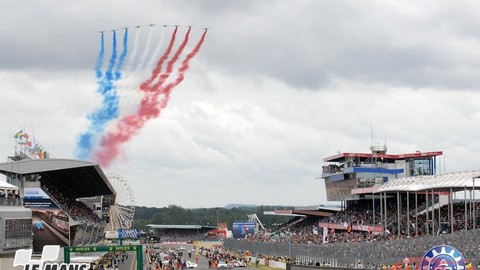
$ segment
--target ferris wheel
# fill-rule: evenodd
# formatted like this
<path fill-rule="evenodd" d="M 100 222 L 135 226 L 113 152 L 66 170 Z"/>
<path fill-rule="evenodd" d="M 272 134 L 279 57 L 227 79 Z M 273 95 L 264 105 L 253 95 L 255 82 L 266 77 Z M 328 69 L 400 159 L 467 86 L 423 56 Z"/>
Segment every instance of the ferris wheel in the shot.
<path fill-rule="evenodd" d="M 135 200 L 133 191 L 130 185 L 127 180 L 123 177 L 117 174 L 113 173 L 108 173 L 106 176 L 114 189 L 116 193 L 115 203 L 110 206 L 110 210 L 109 214 L 110 218 L 110 221 L 107 225 L 106 229 L 111 231 L 119 229 L 131 229 L 133 225 L 135 209 Z"/>

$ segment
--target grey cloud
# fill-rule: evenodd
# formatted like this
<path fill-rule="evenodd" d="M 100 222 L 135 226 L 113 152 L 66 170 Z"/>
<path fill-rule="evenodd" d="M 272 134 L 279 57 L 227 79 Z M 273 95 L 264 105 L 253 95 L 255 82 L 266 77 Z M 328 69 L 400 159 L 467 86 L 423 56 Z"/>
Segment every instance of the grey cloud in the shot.
<path fill-rule="evenodd" d="M 6 15 L 0 19 L 3 25 L 8 25 L 0 39 L 0 50 L 8 53 L 2 54 L 1 69 L 24 69 L 31 68 L 54 69 L 92 69 L 98 49 L 98 35 L 95 31 L 150 23 L 190 25 L 211 27 L 206 43 L 199 57 L 206 59 L 211 69 L 224 70 L 239 76 L 245 75 L 274 77 L 296 88 L 318 89 L 327 87 L 335 76 L 367 82 L 390 83 L 399 86 L 453 88 L 476 88 L 480 58 L 473 45 L 479 43 L 478 36 L 480 21 L 473 10 L 479 6 L 474 4 L 460 7 L 454 4 L 430 2 L 422 3 L 413 2 L 382 4 L 375 2 L 266 1 L 212 1 L 140 1 L 134 4 L 125 1 L 105 2 L 90 1 L 86 3 L 28 2 L 7 1 L 1 4 Z M 448 13 L 452 7 L 456 13 Z"/>

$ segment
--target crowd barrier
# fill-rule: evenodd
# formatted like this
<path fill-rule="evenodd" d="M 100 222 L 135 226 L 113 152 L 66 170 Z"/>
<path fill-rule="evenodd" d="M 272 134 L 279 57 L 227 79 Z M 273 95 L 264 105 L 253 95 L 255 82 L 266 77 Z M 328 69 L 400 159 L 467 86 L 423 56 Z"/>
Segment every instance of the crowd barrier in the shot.
<path fill-rule="evenodd" d="M 477 265 L 479 258 L 480 229 L 463 231 L 448 234 L 441 234 L 432 236 L 384 241 L 365 242 L 330 243 L 317 245 L 311 244 L 291 244 L 287 241 L 281 243 L 263 242 L 256 242 L 243 239 L 224 239 L 224 247 L 230 249 L 237 251 L 244 251 L 248 250 L 251 254 L 262 254 L 266 256 L 279 257 L 289 257 L 304 263 L 313 261 L 316 262 L 327 262 L 333 267 L 343 267 L 347 268 L 354 267 L 360 264 L 378 265 L 383 263 L 388 265 L 401 262 L 406 258 L 410 258 L 414 261 L 424 255 L 427 250 L 434 246 L 445 244 L 453 247 L 460 251 L 467 261 Z"/>
<path fill-rule="evenodd" d="M 259 265 L 263 265 L 268 266 L 274 268 L 283 269 L 287 269 L 288 265 L 285 261 L 279 261 L 273 260 L 266 258 L 259 258 Z M 246 261 L 250 261 L 252 267 L 255 263 L 256 259 L 256 257 L 252 256 L 246 256 Z M 295 269 L 297 270 L 301 270 L 302 269 Z M 304 269 L 302 270 L 307 270 L 308 269 Z"/>
<path fill-rule="evenodd" d="M 286 270 L 311 270 L 318 269 L 318 266 L 297 265 L 293 264 L 289 264 L 286 266 Z M 349 268 L 344 268 L 326 267 L 322 267 L 322 270 L 352 270 Z"/>
<path fill-rule="evenodd" d="M 23 199 L 19 198 L 10 198 L 0 197 L 0 205 L 3 206 L 23 206 Z"/>

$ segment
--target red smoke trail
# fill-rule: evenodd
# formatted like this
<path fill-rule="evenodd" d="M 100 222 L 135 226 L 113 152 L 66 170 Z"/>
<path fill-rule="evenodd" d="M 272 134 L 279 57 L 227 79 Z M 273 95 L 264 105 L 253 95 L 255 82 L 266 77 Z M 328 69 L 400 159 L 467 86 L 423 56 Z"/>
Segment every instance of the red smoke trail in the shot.
<path fill-rule="evenodd" d="M 167 48 L 163 55 L 160 58 L 157 63 L 155 68 L 152 72 L 151 76 L 148 79 L 141 83 L 140 88 L 141 91 L 147 91 L 149 86 L 155 79 L 159 74 L 164 63 L 168 57 L 168 56 L 171 52 L 175 41 L 178 28 L 179 27 L 175 27 L 175 29 L 172 35 L 171 39 Z"/>
<path fill-rule="evenodd" d="M 173 71 L 173 66 L 180 56 L 188 42 L 191 29 L 191 27 L 189 27 L 189 28 L 182 43 L 179 47 L 177 51 L 169 62 L 168 61 L 166 72 L 160 75 L 160 80 L 151 87 L 149 91 L 154 92 L 160 87 L 171 74 Z"/>
<path fill-rule="evenodd" d="M 141 130 L 148 120 L 158 117 L 163 109 L 167 106 L 172 89 L 184 80 L 184 73 L 189 69 L 189 63 L 198 53 L 206 37 L 207 30 L 206 29 L 199 41 L 191 52 L 186 57 L 182 62 L 180 69 L 179 67 L 177 78 L 172 82 L 168 84 L 163 88 L 155 89 L 151 92 L 146 92 L 140 103 L 140 105 L 136 114 L 124 116 L 116 125 L 116 130 L 109 132 L 101 139 L 100 148 L 93 156 L 95 161 L 103 167 L 108 167 L 111 163 L 118 155 L 120 146 L 124 143 L 128 141 Z M 158 99 L 162 93 L 164 97 L 159 103 Z"/>
<path fill-rule="evenodd" d="M 192 51 L 189 53 L 183 61 L 181 66 L 178 71 L 178 75 L 176 79 L 161 89 L 161 93 L 165 95 L 164 99 L 160 102 L 160 106 L 162 110 L 164 108 L 167 106 L 171 91 L 172 91 L 174 87 L 181 83 L 184 79 L 184 73 L 188 70 L 189 66 L 189 62 L 197 55 L 204 41 L 206 36 L 207 30 L 205 30 L 199 41 Z"/>

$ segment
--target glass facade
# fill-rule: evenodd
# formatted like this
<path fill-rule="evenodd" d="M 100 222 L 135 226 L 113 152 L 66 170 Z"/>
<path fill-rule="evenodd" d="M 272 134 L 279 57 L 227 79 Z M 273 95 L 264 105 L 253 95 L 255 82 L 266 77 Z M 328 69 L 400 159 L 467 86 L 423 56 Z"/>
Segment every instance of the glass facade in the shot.
<path fill-rule="evenodd" d="M 432 175 L 434 170 L 433 166 L 433 162 L 432 158 L 426 158 L 424 159 L 413 159 L 409 161 L 410 169 L 410 176 L 428 175 Z"/>
<path fill-rule="evenodd" d="M 14 250 L 21 248 L 30 248 L 32 243 L 32 219 L 5 219 L 5 241 L 3 247 L 3 251 Z"/>

